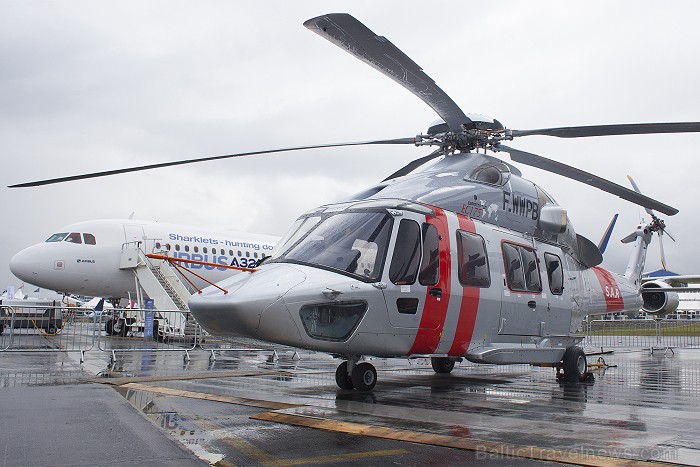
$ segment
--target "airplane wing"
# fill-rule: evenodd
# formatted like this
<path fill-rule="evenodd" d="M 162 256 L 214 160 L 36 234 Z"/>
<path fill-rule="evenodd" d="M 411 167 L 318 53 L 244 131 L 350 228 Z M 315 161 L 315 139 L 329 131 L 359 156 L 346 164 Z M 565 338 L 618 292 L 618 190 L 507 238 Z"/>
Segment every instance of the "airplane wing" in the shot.
<path fill-rule="evenodd" d="M 664 289 L 664 291 L 687 292 L 700 292 L 700 287 L 688 287 L 687 284 L 700 284 L 700 275 L 677 275 L 675 276 L 643 277 L 642 280 L 642 284 L 652 281 L 660 281 L 668 284 L 673 288 L 669 289 Z"/>

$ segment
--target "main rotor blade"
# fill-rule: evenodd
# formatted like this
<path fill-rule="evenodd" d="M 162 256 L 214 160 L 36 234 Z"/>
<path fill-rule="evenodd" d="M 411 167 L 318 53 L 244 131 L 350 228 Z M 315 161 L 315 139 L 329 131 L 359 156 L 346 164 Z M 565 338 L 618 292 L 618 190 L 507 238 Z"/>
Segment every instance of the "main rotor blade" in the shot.
<path fill-rule="evenodd" d="M 397 171 L 387 177 L 381 181 L 386 181 L 392 179 L 403 176 L 408 174 L 420 166 L 431 160 L 443 155 L 443 153 L 440 149 L 435 151 L 421 158 L 414 160 Z"/>
<path fill-rule="evenodd" d="M 225 155 L 214 156 L 192 159 L 168 162 L 132 167 L 77 175 L 43 180 L 12 185 L 7 188 L 33 187 L 79 180 L 120 174 L 188 164 L 209 161 L 238 157 L 283 152 L 323 148 L 353 146 L 368 145 L 399 144 L 415 144 L 415 138 L 405 138 L 368 141 L 358 142 L 338 143 L 293 147 L 277 149 L 257 151 Z"/>
<path fill-rule="evenodd" d="M 595 187 L 641 206 L 656 210 L 668 215 L 675 215 L 678 210 L 644 195 L 597 176 L 568 165 L 537 155 L 505 146 L 500 145 L 496 148 L 509 153 L 512 160 L 563 176 L 583 183 Z"/>
<path fill-rule="evenodd" d="M 384 74 L 414 94 L 434 110 L 447 124 L 450 130 L 457 132 L 463 131 L 461 125 L 472 122 L 450 97 L 411 59 L 387 39 L 382 36 L 378 36 L 353 16 L 343 13 L 324 15 L 307 20 L 303 26 L 318 34 Z"/>
<path fill-rule="evenodd" d="M 521 136 L 542 135 L 564 138 L 572 138 L 602 136 L 641 134 L 676 133 L 695 132 L 700 132 L 700 122 L 681 122 L 679 123 L 649 123 L 578 126 L 525 130 L 512 130 L 512 136 L 517 137 Z"/>

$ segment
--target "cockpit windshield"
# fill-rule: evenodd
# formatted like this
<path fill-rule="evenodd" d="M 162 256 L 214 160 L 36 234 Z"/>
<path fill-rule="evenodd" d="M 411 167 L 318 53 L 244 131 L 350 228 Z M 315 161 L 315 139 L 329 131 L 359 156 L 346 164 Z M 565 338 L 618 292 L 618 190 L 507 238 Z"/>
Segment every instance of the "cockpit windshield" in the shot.
<path fill-rule="evenodd" d="M 274 262 L 288 262 L 312 265 L 339 271 L 369 282 L 378 280 L 381 274 L 387 252 L 392 226 L 392 217 L 385 210 L 326 213 L 309 218 L 310 222 L 303 222 L 299 225 L 309 228 L 298 229 L 285 244 L 288 251 L 281 250 Z M 302 235 L 296 235 L 301 231 Z"/>
<path fill-rule="evenodd" d="M 46 241 L 47 242 L 59 242 L 63 241 L 68 234 L 69 233 L 65 232 L 63 233 L 56 233 L 50 236 Z"/>

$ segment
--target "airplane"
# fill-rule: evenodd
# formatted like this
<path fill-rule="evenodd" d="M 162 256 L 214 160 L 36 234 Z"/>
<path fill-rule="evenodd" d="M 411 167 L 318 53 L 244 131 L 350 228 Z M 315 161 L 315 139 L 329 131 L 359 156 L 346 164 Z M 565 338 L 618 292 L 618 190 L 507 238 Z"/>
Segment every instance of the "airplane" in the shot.
<path fill-rule="evenodd" d="M 415 94 L 441 117 L 423 134 L 406 138 L 305 146 L 214 156 L 56 178 L 19 184 L 10 187 L 30 187 L 204 161 L 315 148 L 365 145 L 402 144 L 438 147 L 435 151 L 408 164 L 381 181 L 344 201 L 323 205 L 300 216 L 271 255 L 252 270 L 226 279 L 190 298 L 189 307 L 200 325 L 214 335 L 245 335 L 262 340 L 329 353 L 343 360 L 336 370 L 336 383 L 341 389 L 372 390 L 377 382 L 376 368 L 363 357 L 407 358 L 429 357 L 436 373 L 450 373 L 459 360 L 497 364 L 531 364 L 557 367 L 568 381 L 584 381 L 588 376 L 588 365 L 578 329 L 587 315 L 618 311 L 631 312 L 649 306 L 647 301 L 673 291 L 647 290 L 641 280 L 647 249 L 655 232 L 660 238 L 667 227 L 655 214 L 624 239 L 635 245 L 624 275 L 603 269 L 600 248 L 576 232 L 566 211 L 543 188 L 522 177 L 521 171 L 495 154 L 508 153 L 513 162 L 533 166 L 587 184 L 651 210 L 674 216 L 676 209 L 630 189 L 562 163 L 503 145 L 518 137 L 537 135 L 567 138 L 700 131 L 700 122 L 623 124 L 516 130 L 506 128 L 494 118 L 465 113 L 421 68 L 386 38 L 376 34 L 355 18 L 343 13 L 323 15 L 306 21 L 304 26 L 355 56 Z M 663 313 L 670 307 L 664 303 L 656 312 Z"/>
<path fill-rule="evenodd" d="M 202 279 L 195 276 L 190 277 L 196 287 L 200 288 L 219 281 L 236 272 L 223 266 L 248 268 L 255 265 L 265 257 L 270 255 L 278 239 L 272 236 L 233 232 L 214 232 L 190 226 L 129 219 L 103 219 L 77 223 L 60 228 L 45 241 L 25 248 L 12 257 L 9 264 L 11 272 L 21 280 L 43 288 L 93 297 L 120 298 L 137 295 L 133 271 L 120 268 L 120 253 L 126 244 L 138 242 L 145 253 L 166 253 L 169 257 L 183 260 L 182 266 L 197 273 Z"/>

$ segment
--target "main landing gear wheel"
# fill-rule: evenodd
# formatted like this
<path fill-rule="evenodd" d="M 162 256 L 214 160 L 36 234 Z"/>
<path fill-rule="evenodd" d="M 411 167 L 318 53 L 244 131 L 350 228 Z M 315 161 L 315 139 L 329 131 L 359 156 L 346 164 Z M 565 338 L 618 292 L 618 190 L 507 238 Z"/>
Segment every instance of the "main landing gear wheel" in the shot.
<path fill-rule="evenodd" d="M 431 357 L 431 363 L 433 370 L 437 373 L 441 374 L 445 374 L 450 373 L 453 369 L 455 365 L 455 360 L 451 358 L 447 357 Z"/>
<path fill-rule="evenodd" d="M 586 381 L 588 370 L 586 355 L 582 348 L 577 346 L 573 346 L 566 349 L 562 361 L 563 363 L 564 379 L 568 381 L 576 381 L 581 382 Z"/>
<path fill-rule="evenodd" d="M 369 391 L 373 389 L 377 380 L 377 374 L 374 366 L 366 362 L 355 364 L 355 365 L 352 371 L 351 378 L 354 388 L 359 391 Z"/>
<path fill-rule="evenodd" d="M 353 389 L 354 387 L 351 377 L 348 371 L 348 362 L 342 362 L 337 368 L 335 375 L 336 382 L 338 386 L 342 389 Z"/>

